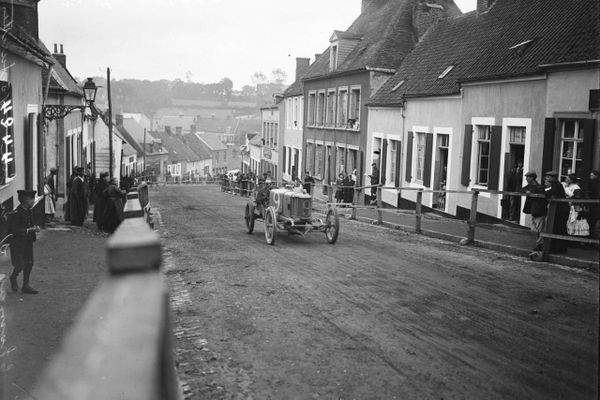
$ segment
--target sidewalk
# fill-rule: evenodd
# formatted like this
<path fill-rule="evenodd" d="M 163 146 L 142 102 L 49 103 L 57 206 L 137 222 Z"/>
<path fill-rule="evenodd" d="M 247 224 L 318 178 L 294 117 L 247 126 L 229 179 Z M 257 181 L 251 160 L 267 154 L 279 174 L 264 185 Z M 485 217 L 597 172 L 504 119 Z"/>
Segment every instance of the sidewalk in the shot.
<path fill-rule="evenodd" d="M 28 394 L 32 392 L 33 386 L 53 354 L 58 349 L 64 335 L 72 324 L 77 314 L 101 279 L 108 275 L 106 266 L 104 246 L 108 235 L 98 231 L 89 217 L 82 228 L 59 224 L 54 227 L 41 230 L 34 245 L 34 265 L 31 276 L 31 285 L 41 293 L 35 295 L 24 295 L 19 292 L 13 293 L 7 278 L 12 270 L 9 257 L 0 254 L 0 275 L 4 274 L 6 278 L 3 284 L 5 293 L 4 300 L 0 294 L 0 343 L 3 347 L 0 351 L 0 399 L 32 399 Z M 22 274 L 18 282 L 22 285 Z"/>
<path fill-rule="evenodd" d="M 519 256 L 528 257 L 535 245 L 535 235 L 528 228 L 512 227 L 501 224 L 478 224 L 475 231 L 475 246 L 507 253 Z M 467 236 L 468 225 L 466 221 L 443 216 L 435 213 L 430 213 L 423 212 L 421 224 L 422 234 L 432 237 L 458 243 Z M 550 255 L 550 262 L 563 265 L 581 268 L 599 270 L 599 248 L 584 247 L 574 242 L 569 244 L 567 255 Z M 399 229 L 410 232 L 415 232 L 415 223 L 416 219 L 414 210 L 399 209 L 394 212 L 390 208 L 383 212 L 383 225 L 395 229 Z M 378 213 L 373 209 L 358 209 L 356 213 L 357 220 L 368 223 L 377 223 Z M 313 196 L 319 203 L 328 203 L 328 195 L 323 195 L 322 187 L 316 186 Z M 341 217 L 350 218 L 353 209 L 339 207 L 338 211 Z"/>

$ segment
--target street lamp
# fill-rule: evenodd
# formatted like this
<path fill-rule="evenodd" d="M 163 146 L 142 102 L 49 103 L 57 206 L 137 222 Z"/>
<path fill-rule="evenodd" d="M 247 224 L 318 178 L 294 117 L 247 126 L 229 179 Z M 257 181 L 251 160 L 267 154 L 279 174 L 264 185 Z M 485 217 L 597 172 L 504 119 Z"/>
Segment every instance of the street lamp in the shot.
<path fill-rule="evenodd" d="M 85 101 L 86 105 L 55 105 L 51 104 L 43 106 L 43 116 L 45 120 L 53 121 L 54 120 L 62 119 L 75 110 L 80 110 L 84 112 L 86 107 L 90 107 L 93 115 L 94 113 L 93 103 L 95 102 L 96 95 L 98 88 L 92 78 L 88 78 L 83 87 Z"/>

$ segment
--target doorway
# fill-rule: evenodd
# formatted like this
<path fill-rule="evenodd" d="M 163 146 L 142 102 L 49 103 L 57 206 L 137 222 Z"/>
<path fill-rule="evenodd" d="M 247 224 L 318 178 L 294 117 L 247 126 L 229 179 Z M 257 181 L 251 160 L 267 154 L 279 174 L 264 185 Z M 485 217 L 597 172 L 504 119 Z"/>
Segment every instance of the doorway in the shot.
<path fill-rule="evenodd" d="M 446 190 L 447 184 L 447 171 L 448 163 L 449 141 L 449 135 L 445 134 L 438 134 L 437 139 L 435 164 L 433 188 L 435 190 Z M 445 212 L 446 206 L 446 192 L 435 192 L 433 195 L 432 207 Z"/>

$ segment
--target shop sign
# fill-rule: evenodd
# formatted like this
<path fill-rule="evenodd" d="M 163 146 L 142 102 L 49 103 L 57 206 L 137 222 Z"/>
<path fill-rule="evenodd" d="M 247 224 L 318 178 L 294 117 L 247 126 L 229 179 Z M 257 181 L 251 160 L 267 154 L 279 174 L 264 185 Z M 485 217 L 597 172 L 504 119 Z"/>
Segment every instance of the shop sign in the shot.
<path fill-rule="evenodd" d="M 13 114 L 12 91 L 11 83 L 4 81 L 0 81 L 0 153 L 1 157 L 0 168 L 0 185 L 6 184 L 7 179 L 14 177 L 15 173 L 14 144 L 14 130 L 13 126 L 14 122 Z"/>

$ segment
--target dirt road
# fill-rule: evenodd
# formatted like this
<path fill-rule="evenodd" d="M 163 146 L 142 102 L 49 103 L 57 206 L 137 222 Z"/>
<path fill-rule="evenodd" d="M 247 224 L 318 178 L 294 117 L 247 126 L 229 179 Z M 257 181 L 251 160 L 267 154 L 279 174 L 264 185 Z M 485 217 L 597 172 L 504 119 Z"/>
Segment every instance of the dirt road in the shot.
<path fill-rule="evenodd" d="M 324 234 L 316 233 L 304 238 L 281 233 L 275 246 L 266 246 L 260 222 L 251 236 L 245 232 L 243 209 L 246 199 L 225 194 L 213 186 L 171 186 L 150 190 L 151 202 L 162 215 L 161 232 L 165 240 L 165 264 L 172 297 L 173 320 L 178 371 L 189 399 L 597 399 L 598 367 L 598 278 L 596 273 L 531 262 L 496 253 L 469 248 L 342 219 L 340 237 L 336 245 L 327 245 Z"/>

